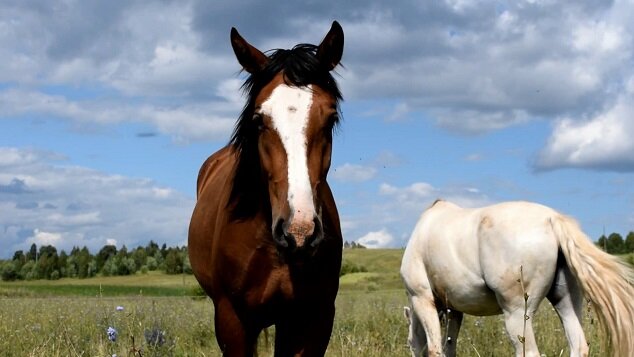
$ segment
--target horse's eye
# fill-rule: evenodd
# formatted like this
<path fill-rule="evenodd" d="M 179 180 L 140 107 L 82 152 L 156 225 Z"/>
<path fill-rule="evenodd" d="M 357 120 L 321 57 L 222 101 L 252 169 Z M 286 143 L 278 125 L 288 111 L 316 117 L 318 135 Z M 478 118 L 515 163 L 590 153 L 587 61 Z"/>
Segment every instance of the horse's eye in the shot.
<path fill-rule="evenodd" d="M 263 117 L 261 114 L 257 113 L 255 113 L 252 118 L 253 121 L 259 131 L 262 131 L 265 127 L 263 121 Z"/>

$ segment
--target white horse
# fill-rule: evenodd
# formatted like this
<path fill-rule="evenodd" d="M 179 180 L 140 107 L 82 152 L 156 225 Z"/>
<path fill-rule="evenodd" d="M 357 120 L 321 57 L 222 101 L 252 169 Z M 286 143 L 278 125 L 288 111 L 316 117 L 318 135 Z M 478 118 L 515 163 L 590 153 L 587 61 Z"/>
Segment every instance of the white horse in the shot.
<path fill-rule="evenodd" d="M 439 200 L 423 213 L 413 232 L 402 259 L 401 275 L 406 285 L 410 307 L 405 307 L 405 314 L 409 321 L 409 334 L 408 341 L 413 357 L 425 352 L 430 356 L 455 356 L 456 344 L 463 313 L 480 316 L 504 314 L 506 331 L 518 356 L 534 356 L 540 356 L 530 322 L 544 296 L 552 303 L 562 322 L 569 345 L 571 356 L 587 356 L 589 351 L 581 324 L 584 292 L 593 305 L 603 328 L 609 337 L 606 348 L 613 356 L 632 357 L 634 353 L 634 271 L 618 259 L 596 248 L 574 220 L 542 205 L 525 202 L 509 202 L 476 209 L 465 209 L 449 202 Z M 446 334 L 442 335 L 439 313 L 447 313 Z M 525 328 L 525 307 L 528 318 Z"/>

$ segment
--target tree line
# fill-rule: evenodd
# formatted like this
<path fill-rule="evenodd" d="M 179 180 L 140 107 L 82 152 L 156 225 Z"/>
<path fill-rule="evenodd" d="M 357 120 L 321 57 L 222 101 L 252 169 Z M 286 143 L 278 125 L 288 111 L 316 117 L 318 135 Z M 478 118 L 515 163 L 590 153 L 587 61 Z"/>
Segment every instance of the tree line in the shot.
<path fill-rule="evenodd" d="M 630 231 L 624 240 L 621 235 L 617 233 L 613 233 L 608 236 L 603 235 L 597 240 L 596 245 L 605 251 L 611 254 L 625 254 L 634 253 L 634 232 Z"/>
<path fill-rule="evenodd" d="M 187 247 L 167 247 L 165 243 L 159 248 L 157 243 L 151 241 L 144 247 L 139 246 L 129 252 L 125 245 L 119 250 L 113 245 L 104 245 L 96 255 L 91 254 L 87 247 L 74 247 L 69 254 L 63 250 L 58 254 L 57 249 L 51 245 L 45 245 L 38 247 L 33 243 L 27 253 L 21 250 L 15 251 L 12 259 L 0 261 L 0 278 L 5 281 L 46 279 L 53 280 L 64 278 L 89 278 L 97 275 L 106 276 L 128 275 L 158 270 L 170 274 L 192 273 L 188 255 Z M 610 254 L 627 254 L 634 253 L 634 232 L 630 230 L 625 239 L 619 233 L 613 233 L 608 236 L 603 235 L 596 241 L 596 245 Z M 343 247 L 347 249 L 362 249 L 366 247 L 358 243 L 346 241 Z M 342 271 L 347 270 L 343 266 Z"/>
<path fill-rule="evenodd" d="M 164 243 L 160 248 L 156 242 L 151 241 L 144 247 L 139 246 L 135 249 L 128 251 L 125 245 L 120 249 L 113 245 L 104 245 L 95 256 L 85 246 L 82 248 L 74 247 L 69 254 L 63 250 L 59 253 L 53 245 L 43 245 L 38 248 L 36 244 L 32 244 L 29 250 L 25 252 L 21 250 L 16 251 L 11 260 L 0 261 L 0 277 L 5 281 L 45 279 L 54 280 L 62 278 L 87 278 L 99 275 L 106 276 L 129 275 L 139 272 L 144 273 L 157 270 L 162 271 L 168 274 L 192 273 L 191 267 L 188 256 L 187 247 L 168 247 Z"/>

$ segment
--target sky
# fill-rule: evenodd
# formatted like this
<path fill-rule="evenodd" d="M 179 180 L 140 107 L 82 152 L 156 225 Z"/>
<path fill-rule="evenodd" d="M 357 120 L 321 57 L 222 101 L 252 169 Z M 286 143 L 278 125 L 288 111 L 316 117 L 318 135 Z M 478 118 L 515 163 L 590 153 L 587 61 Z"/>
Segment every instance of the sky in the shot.
<path fill-rule="evenodd" d="M 341 128 L 334 138 L 332 165 L 328 180 L 338 203 L 344 238 L 371 247 L 403 247 L 422 211 L 439 197 L 470 208 L 514 199 L 543 203 L 577 219 L 592 240 L 604 233 L 634 231 L 634 21 L 634 1 L 482 1 L 460 0 L 430 1 L 255 1 L 151 0 L 135 1 L 11 0 L 0 2 L 0 254 L 0 258 L 10 258 L 15 250 L 50 244 L 65 250 L 84 245 L 94 252 L 106 244 L 134 247 L 153 241 L 170 246 L 186 245 L 189 220 L 195 201 L 197 169 L 208 156 L 226 144 L 245 100 L 239 88 L 245 77 L 231 50 L 229 35 L 231 26 L 259 50 L 290 48 L 298 43 L 320 43 L 334 19 L 340 22 L 346 35 L 342 64 L 335 73 L 344 97 Z"/>

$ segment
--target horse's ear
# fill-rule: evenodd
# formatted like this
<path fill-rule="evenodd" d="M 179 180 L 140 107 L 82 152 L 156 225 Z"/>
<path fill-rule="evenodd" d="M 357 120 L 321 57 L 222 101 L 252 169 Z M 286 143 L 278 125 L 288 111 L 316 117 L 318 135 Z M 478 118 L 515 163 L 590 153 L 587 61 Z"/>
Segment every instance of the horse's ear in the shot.
<path fill-rule="evenodd" d="M 268 57 L 256 48 L 251 45 L 240 35 L 236 29 L 232 27 L 230 36 L 231 40 L 231 44 L 238 61 L 246 71 L 252 74 L 261 70 L 265 66 L 268 61 Z"/>
<path fill-rule="evenodd" d="M 408 306 L 404 306 L 404 315 L 408 322 L 411 322 L 411 317 L 410 317 L 411 312 L 409 307 Z"/>
<path fill-rule="evenodd" d="M 319 46 L 317 52 L 317 56 L 321 64 L 329 71 L 335 68 L 339 63 L 342 57 L 344 45 L 344 36 L 343 29 L 337 21 L 333 21 L 331 28 Z"/>

